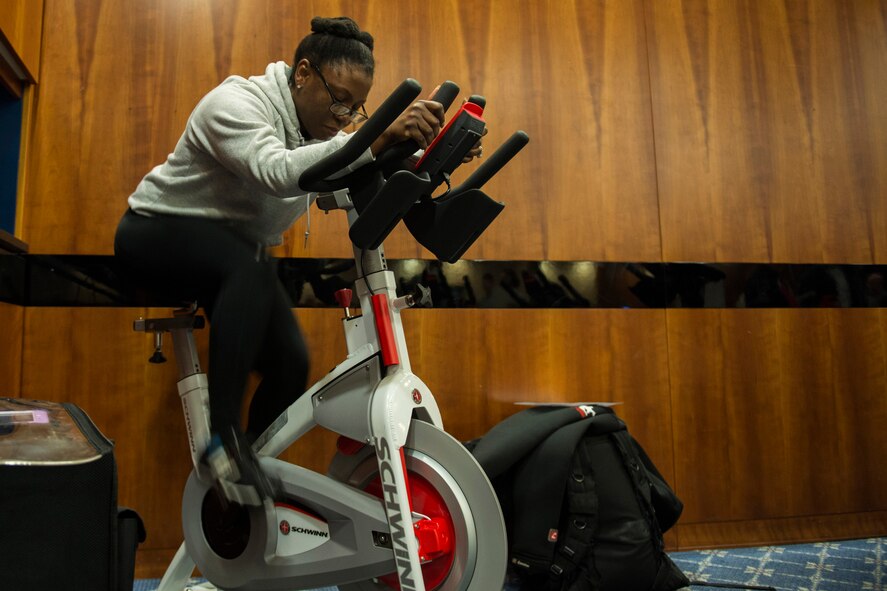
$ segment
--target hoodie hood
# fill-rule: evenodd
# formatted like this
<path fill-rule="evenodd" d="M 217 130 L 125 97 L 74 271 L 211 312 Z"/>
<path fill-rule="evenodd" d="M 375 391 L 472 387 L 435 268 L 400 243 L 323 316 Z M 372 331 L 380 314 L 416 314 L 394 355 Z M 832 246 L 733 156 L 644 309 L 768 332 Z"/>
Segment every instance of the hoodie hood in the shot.
<path fill-rule="evenodd" d="M 299 122 L 288 81 L 291 69 L 284 61 L 278 61 L 267 65 L 264 76 L 253 76 L 248 79 L 267 97 L 280 116 L 284 125 L 287 146 L 291 148 L 306 143 L 301 134 Z"/>

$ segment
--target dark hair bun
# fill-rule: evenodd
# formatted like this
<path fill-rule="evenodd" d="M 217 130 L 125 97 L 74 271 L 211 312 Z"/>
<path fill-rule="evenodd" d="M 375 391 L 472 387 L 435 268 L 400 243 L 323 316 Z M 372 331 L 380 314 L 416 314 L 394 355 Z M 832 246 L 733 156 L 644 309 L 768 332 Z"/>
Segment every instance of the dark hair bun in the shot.
<path fill-rule="evenodd" d="M 347 39 L 351 39 L 356 40 L 366 46 L 372 51 L 374 43 L 372 35 L 360 29 L 357 23 L 349 17 L 342 16 L 333 18 L 315 17 L 311 20 L 311 29 L 313 33 L 329 35 Z"/>

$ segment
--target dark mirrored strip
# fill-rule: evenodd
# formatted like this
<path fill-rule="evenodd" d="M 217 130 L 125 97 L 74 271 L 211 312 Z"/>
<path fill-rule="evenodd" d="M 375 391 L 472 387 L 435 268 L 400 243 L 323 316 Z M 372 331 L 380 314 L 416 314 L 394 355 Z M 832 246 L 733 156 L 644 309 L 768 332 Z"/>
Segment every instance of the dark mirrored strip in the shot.
<path fill-rule="evenodd" d="M 397 279 L 399 293 L 410 293 L 420 284 L 429 288 L 436 308 L 612 308 L 856 308 L 887 307 L 887 265 L 826 265 L 792 264 L 596 262 L 588 261 L 461 261 L 452 265 L 423 259 L 388 259 Z M 122 273 L 111 256 L 54 256 L 11 253 L 0 256 L 0 301 L 27 306 L 178 306 L 184 300 L 161 296 Z M 338 307 L 334 295 L 338 289 L 354 287 L 355 267 L 352 259 L 290 258 L 279 260 L 279 276 L 296 306 L 306 308 Z"/>

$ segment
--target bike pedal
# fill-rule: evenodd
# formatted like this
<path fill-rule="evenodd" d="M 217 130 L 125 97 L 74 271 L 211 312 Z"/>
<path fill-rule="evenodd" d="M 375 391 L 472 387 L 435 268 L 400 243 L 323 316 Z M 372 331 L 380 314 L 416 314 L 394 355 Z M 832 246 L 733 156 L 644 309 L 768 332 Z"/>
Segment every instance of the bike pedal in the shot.
<path fill-rule="evenodd" d="M 218 485 L 221 489 L 222 496 L 230 502 L 251 506 L 261 506 L 263 501 L 254 486 L 250 485 L 234 483 L 226 480 L 219 480 Z"/>

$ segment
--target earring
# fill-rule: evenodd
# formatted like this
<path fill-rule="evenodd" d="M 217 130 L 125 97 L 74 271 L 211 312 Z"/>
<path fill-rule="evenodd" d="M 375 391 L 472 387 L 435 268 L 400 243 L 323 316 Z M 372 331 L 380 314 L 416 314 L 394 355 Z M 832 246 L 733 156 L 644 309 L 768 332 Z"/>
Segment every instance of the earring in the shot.
<path fill-rule="evenodd" d="M 302 85 L 296 85 L 297 90 L 302 88 Z"/>

